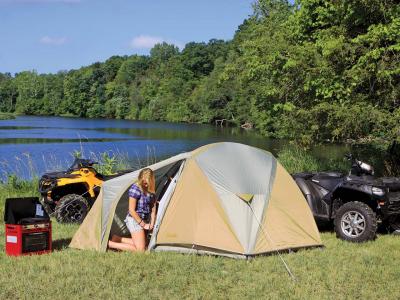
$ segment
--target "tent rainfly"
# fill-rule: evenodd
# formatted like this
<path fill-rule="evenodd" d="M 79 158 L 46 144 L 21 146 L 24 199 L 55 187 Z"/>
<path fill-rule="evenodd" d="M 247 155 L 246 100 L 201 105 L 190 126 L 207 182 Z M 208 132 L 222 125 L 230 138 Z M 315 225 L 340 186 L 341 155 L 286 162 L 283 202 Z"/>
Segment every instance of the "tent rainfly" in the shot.
<path fill-rule="evenodd" d="M 180 154 L 149 166 L 155 172 L 157 189 L 156 194 L 160 201 L 155 225 L 148 249 L 152 251 L 174 251 L 192 253 L 221 255 L 239 258 L 247 258 L 262 254 L 283 250 L 296 249 L 322 245 L 319 233 L 311 212 L 300 190 L 290 175 L 270 152 L 242 144 L 224 142 L 203 146 L 191 152 Z M 74 248 L 106 251 L 110 234 L 129 235 L 124 222 L 128 209 L 128 188 L 136 181 L 140 169 L 105 182 L 95 203 L 71 241 L 70 247 Z"/>

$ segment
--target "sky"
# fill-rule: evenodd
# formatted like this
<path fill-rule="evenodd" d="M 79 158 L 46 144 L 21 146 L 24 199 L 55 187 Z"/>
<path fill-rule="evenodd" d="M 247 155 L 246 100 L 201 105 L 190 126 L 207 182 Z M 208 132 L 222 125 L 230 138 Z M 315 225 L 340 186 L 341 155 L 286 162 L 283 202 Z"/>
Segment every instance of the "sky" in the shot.
<path fill-rule="evenodd" d="M 232 38 L 239 25 L 252 13 L 253 0 L 88 0 L 0 0 L 0 72 L 14 73 L 26 70 L 35 70 L 40 73 L 54 73 L 61 70 L 75 69 L 99 61 L 103 61 L 114 55 L 148 54 L 154 44 L 165 41 L 176 45 L 182 49 L 186 43 L 193 41 L 198 42 L 206 42 L 213 38 L 228 40 Z"/>

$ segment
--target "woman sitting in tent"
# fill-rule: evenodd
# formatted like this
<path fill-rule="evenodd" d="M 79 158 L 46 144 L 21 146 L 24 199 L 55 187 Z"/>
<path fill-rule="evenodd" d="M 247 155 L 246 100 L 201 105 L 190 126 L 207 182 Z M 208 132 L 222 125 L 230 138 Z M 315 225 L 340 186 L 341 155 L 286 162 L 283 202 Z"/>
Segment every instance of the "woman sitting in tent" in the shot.
<path fill-rule="evenodd" d="M 156 215 L 156 202 L 154 198 L 155 188 L 155 179 L 153 171 L 149 168 L 145 168 L 139 173 L 138 182 L 133 184 L 130 188 L 128 193 L 129 195 L 129 210 L 125 220 L 126 225 L 131 234 L 131 238 L 125 238 L 114 235 L 108 243 L 109 248 L 121 250 L 134 251 L 145 251 L 146 245 L 146 239 L 145 230 L 152 230 L 154 226 Z"/>

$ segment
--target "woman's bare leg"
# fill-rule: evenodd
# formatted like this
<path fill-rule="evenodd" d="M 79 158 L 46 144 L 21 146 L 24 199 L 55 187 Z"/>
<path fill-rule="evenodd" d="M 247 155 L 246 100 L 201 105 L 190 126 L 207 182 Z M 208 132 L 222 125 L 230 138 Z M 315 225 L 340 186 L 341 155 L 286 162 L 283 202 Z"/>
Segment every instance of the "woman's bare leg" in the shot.
<path fill-rule="evenodd" d="M 135 245 L 133 239 L 130 237 L 122 237 L 121 239 L 121 243 L 132 244 L 130 245 Z"/>
<path fill-rule="evenodd" d="M 117 242 L 110 240 L 108 242 L 108 247 L 112 249 L 115 249 L 125 251 L 138 251 L 134 245 L 132 244 Z"/>
<path fill-rule="evenodd" d="M 119 242 L 120 243 L 122 239 L 123 238 L 117 235 L 112 235 L 111 239 L 110 240 L 114 242 Z"/>
<path fill-rule="evenodd" d="M 131 237 L 125 238 L 127 237 L 121 237 L 117 235 L 113 235 L 111 239 L 111 241 L 121 243 L 131 244 L 134 245 L 134 243 Z"/>
<path fill-rule="evenodd" d="M 114 249 L 126 251 L 136 251 L 136 247 L 134 245 L 132 238 L 127 238 L 121 237 L 117 235 L 113 235 L 108 243 L 108 247 Z"/>
<path fill-rule="evenodd" d="M 115 235 L 112 236 L 111 240 L 109 240 L 108 245 L 109 248 L 125 251 L 133 251 L 144 252 L 146 249 L 146 239 L 144 230 L 142 230 L 135 232 L 131 233 L 132 238 L 126 238 Z"/>
<path fill-rule="evenodd" d="M 134 242 L 134 246 L 136 249 L 136 251 L 144 252 L 146 249 L 146 241 L 145 234 L 144 230 L 139 230 L 141 231 L 138 231 L 131 233 L 132 237 L 132 241 Z"/>

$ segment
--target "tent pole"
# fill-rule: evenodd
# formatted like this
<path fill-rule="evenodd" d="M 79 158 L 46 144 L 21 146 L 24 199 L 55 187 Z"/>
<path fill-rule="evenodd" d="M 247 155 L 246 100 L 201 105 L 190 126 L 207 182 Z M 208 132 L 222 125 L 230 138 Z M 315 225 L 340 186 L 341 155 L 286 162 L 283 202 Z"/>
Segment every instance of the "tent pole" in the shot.
<path fill-rule="evenodd" d="M 270 242 L 274 247 L 275 245 L 271 238 L 268 234 L 269 233 L 265 232 L 253 209 L 250 204 L 246 202 L 250 208 L 256 221 L 257 221 L 259 227 L 262 231 L 264 235 Z M 279 250 L 277 249 L 275 250 L 283 264 L 287 272 L 293 281 L 296 281 L 296 277 L 294 275 L 291 271 L 288 265 L 283 258 Z"/>

